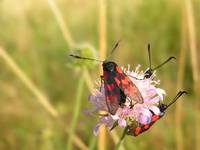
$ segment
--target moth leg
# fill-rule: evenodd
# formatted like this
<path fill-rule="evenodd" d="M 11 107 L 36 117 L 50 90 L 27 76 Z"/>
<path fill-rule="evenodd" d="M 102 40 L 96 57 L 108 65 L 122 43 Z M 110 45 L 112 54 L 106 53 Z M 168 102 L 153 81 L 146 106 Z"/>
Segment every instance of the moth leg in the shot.
<path fill-rule="evenodd" d="M 130 108 L 133 108 L 134 106 L 137 102 L 133 103 L 133 99 L 132 101 L 131 98 L 127 96 L 127 101 L 130 102 L 130 106 L 129 104 Z"/>
<path fill-rule="evenodd" d="M 133 108 L 136 103 L 137 105 L 137 102 L 133 103 L 133 101 L 131 101 L 131 108 Z"/>
<path fill-rule="evenodd" d="M 102 89 L 102 85 L 104 81 L 104 78 L 102 74 L 100 77 L 101 78 L 100 91 L 101 93 Z"/>
<path fill-rule="evenodd" d="M 132 109 L 136 103 L 136 101 L 133 105 L 133 101 L 130 101 L 130 108 Z"/>

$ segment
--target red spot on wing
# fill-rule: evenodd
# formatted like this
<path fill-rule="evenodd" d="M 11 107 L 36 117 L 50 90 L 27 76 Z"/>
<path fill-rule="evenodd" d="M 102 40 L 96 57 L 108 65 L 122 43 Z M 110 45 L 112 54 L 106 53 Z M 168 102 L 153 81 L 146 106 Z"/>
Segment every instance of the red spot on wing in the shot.
<path fill-rule="evenodd" d="M 125 80 L 131 81 L 129 80 L 131 79 L 127 76 L 125 76 Z"/>
<path fill-rule="evenodd" d="M 121 68 L 117 66 L 116 67 L 116 72 L 122 74 L 123 73 Z"/>
<path fill-rule="evenodd" d="M 106 97 L 109 102 L 111 103 L 116 101 L 116 99 L 117 99 L 115 95 L 107 95 Z"/>
<path fill-rule="evenodd" d="M 114 115 L 119 107 L 118 101 L 118 97 L 120 96 L 112 95 L 106 95 L 106 102 L 109 112 L 113 115 Z"/>
<path fill-rule="evenodd" d="M 122 80 L 122 84 L 128 85 L 129 84 L 130 84 L 129 78 L 127 77 L 126 76 L 124 80 Z"/>
<path fill-rule="evenodd" d="M 129 86 L 128 88 L 128 92 L 133 94 L 138 92 L 137 88 L 135 87 L 137 86 Z"/>
<path fill-rule="evenodd" d="M 114 89 L 114 84 L 107 84 L 105 85 L 108 90 L 111 91 Z"/>
<path fill-rule="evenodd" d="M 108 79 L 106 80 L 104 80 L 105 94 L 107 107 L 109 112 L 113 115 L 114 115 L 119 107 L 120 95 L 120 90 L 117 86 L 117 85 L 115 81 L 112 77 L 108 76 Z"/>
<path fill-rule="evenodd" d="M 153 115 L 151 118 L 151 122 L 155 122 L 160 119 L 160 116 L 156 115 Z"/>
<path fill-rule="evenodd" d="M 126 74 L 122 72 L 121 74 L 116 74 L 116 77 L 115 75 L 114 79 L 119 88 L 123 91 L 125 95 L 129 97 L 134 101 L 138 103 L 143 103 L 143 98 L 138 88 L 137 87 Z"/>
<path fill-rule="evenodd" d="M 151 122 L 148 124 L 141 125 L 141 124 L 136 127 L 130 126 L 128 130 L 127 134 L 135 136 L 137 136 L 151 128 L 151 127 L 155 122 L 161 118 L 159 115 L 157 115 L 153 114 L 151 118 Z"/>
<path fill-rule="evenodd" d="M 114 77 L 114 79 L 118 86 L 120 86 L 121 81 L 116 77 Z"/>
<path fill-rule="evenodd" d="M 140 127 L 136 127 L 133 132 L 134 136 L 136 136 L 140 134 L 142 130 L 142 128 Z"/>
<path fill-rule="evenodd" d="M 142 127 L 146 130 L 150 128 L 151 127 L 147 124 Z"/>

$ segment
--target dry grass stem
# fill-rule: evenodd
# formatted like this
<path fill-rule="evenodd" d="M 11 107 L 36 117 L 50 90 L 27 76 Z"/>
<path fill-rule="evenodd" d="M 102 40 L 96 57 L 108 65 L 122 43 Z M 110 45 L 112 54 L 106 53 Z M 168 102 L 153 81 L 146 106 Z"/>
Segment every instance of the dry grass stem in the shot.
<path fill-rule="evenodd" d="M 100 52 L 99 56 L 100 54 L 100 60 L 104 60 L 106 56 L 106 47 L 107 49 L 106 42 L 106 1 L 104 0 L 99 0 L 99 51 L 100 49 L 99 54 Z"/>
<path fill-rule="evenodd" d="M 38 89 L 28 77 L 20 68 L 9 55 L 3 48 L 0 48 L 0 55 L 3 59 L 10 67 L 12 70 L 21 80 L 32 93 L 36 96 L 38 101 L 47 111 L 50 115 L 56 118 L 58 117 L 58 113 L 49 102 L 48 98 Z"/>
<path fill-rule="evenodd" d="M 106 53 L 106 1 L 104 0 L 98 0 L 99 4 L 99 48 L 100 52 L 99 50 L 100 59 L 103 60 L 105 59 Z M 98 149 L 101 150 L 105 150 L 106 148 L 106 131 L 105 126 L 101 126 L 99 131 L 98 142 Z M 100 74 L 102 74 L 102 71 L 100 67 Z"/>
<path fill-rule="evenodd" d="M 67 146 L 67 150 L 71 150 L 72 148 L 72 141 L 73 141 L 76 130 L 77 125 L 80 112 L 82 99 L 83 92 L 84 88 L 83 89 L 84 85 L 84 77 L 85 76 L 81 75 L 79 80 L 77 84 L 77 87 L 75 99 L 74 98 L 75 104 L 73 108 L 72 117 L 72 118 L 69 124 L 70 124 L 68 135 Z"/>
<path fill-rule="evenodd" d="M 182 9 L 181 29 L 181 44 L 179 56 L 178 68 L 177 81 L 177 90 L 175 91 L 178 91 L 182 89 L 183 85 L 184 78 L 185 66 L 186 50 L 185 52 L 186 46 L 186 35 L 185 16 L 184 9 Z M 183 150 L 184 145 L 182 131 L 182 101 L 178 101 L 180 102 L 176 103 L 175 120 L 175 126 L 176 130 L 175 131 L 177 147 L 177 150 Z"/>
<path fill-rule="evenodd" d="M 68 29 L 66 24 L 60 11 L 56 5 L 54 0 L 48 0 L 48 3 L 54 15 L 59 26 L 61 30 L 63 35 L 66 42 L 69 46 L 71 48 L 70 51 L 75 45 L 75 43 Z M 87 70 L 88 69 L 84 69 L 84 77 L 87 85 L 90 90 L 92 91 L 93 86 L 91 81 L 90 76 Z M 84 150 L 84 147 L 87 148 L 80 139 L 75 135 L 74 134 L 75 139 L 72 139 L 76 141 L 75 142 L 81 143 L 83 143 L 78 146 L 80 147 L 81 146 Z M 80 140 L 77 140 L 78 139 Z"/>
<path fill-rule="evenodd" d="M 59 115 L 58 113 L 49 102 L 48 98 L 38 89 L 28 77 L 19 67 L 9 55 L 3 48 L 0 48 L 0 55 L 3 59 L 10 67 L 14 73 L 18 76 L 27 88 L 36 96 L 38 101 L 52 117 L 57 118 L 59 117 Z M 86 149 L 87 149 L 86 145 L 82 142 L 80 138 L 75 135 L 74 136 L 73 142 L 80 148 L 85 150 Z"/>
<path fill-rule="evenodd" d="M 48 5 L 49 3 L 50 8 L 52 11 L 54 15 L 61 30 L 65 40 L 68 44 L 70 48 L 73 48 L 75 44 L 68 29 L 66 24 L 62 16 L 62 15 L 59 10 L 54 1 L 55 0 L 48 0 Z"/>
<path fill-rule="evenodd" d="M 198 57 L 197 51 L 197 47 L 196 30 L 195 21 L 193 5 L 193 1 L 189 0 L 185 0 L 186 14 L 187 20 L 188 32 L 189 42 L 190 52 L 190 56 L 192 71 L 193 79 L 194 83 L 193 87 L 195 92 L 196 97 L 200 96 L 199 95 L 199 75 L 198 64 L 198 60 L 197 55 Z M 200 105 L 199 101 L 196 100 L 196 107 L 195 118 L 196 138 L 196 149 L 200 150 L 200 133 L 199 128 L 200 116 L 199 118 L 200 110 L 199 112 Z"/>
<path fill-rule="evenodd" d="M 186 3 L 185 4 L 186 7 L 187 21 L 188 30 L 189 40 L 190 51 L 191 55 L 190 54 L 191 59 L 192 71 L 194 83 L 198 83 L 199 77 L 198 66 L 197 55 L 198 57 L 197 52 L 197 48 L 196 31 L 195 22 L 193 6 L 192 5 L 192 1 L 190 0 L 185 0 Z"/>

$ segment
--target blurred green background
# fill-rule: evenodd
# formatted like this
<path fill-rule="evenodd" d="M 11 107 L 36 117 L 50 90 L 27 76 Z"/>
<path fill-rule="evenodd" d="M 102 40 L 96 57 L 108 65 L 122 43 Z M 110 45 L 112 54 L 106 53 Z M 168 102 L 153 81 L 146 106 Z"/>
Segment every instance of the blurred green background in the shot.
<path fill-rule="evenodd" d="M 172 107 L 168 110 L 166 116 L 155 124 L 149 131 L 138 137 L 127 136 L 120 149 L 162 150 L 183 149 L 200 149 L 200 131 L 199 126 L 200 122 L 199 81 L 199 52 L 200 28 L 200 0 L 151 0 L 147 1 L 143 0 L 123 0 L 54 0 L 0 0 L 0 66 L 1 70 L 0 81 L 0 149 L 4 150 L 34 150 L 95 149 L 113 149 L 123 131 L 117 129 L 111 133 L 102 131 L 97 138 L 92 133 L 92 128 L 96 123 L 98 116 L 87 116 L 83 111 L 91 107 L 87 99 L 95 80 L 100 76 L 100 65 L 90 62 L 73 60 L 67 56 L 72 53 L 104 59 L 117 41 L 121 40 L 120 46 L 115 52 L 113 58 L 121 67 L 130 64 L 133 69 L 140 63 L 145 70 L 148 66 L 147 43 L 151 43 L 152 51 L 152 62 L 154 67 L 170 56 L 175 56 L 177 60 L 169 63 L 157 71 L 157 78 L 161 80 L 161 87 L 167 92 L 166 103 L 174 96 L 179 89 L 187 90 L 189 94 L 183 97 Z"/>

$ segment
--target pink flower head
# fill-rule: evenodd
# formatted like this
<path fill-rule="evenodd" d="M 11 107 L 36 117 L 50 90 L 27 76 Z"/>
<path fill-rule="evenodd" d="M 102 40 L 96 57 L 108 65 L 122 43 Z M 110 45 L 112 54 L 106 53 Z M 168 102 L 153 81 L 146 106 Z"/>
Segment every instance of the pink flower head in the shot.
<path fill-rule="evenodd" d="M 160 82 L 159 80 L 154 80 L 155 75 L 155 71 L 153 74 L 150 78 L 144 78 L 144 72 L 139 70 L 140 66 L 139 64 L 134 71 L 130 71 L 130 66 L 128 66 L 127 70 L 126 68 L 122 68 L 125 74 L 128 75 L 131 80 L 138 88 L 144 100 L 145 101 L 141 104 L 138 103 L 134 105 L 131 104 L 131 100 L 128 96 L 124 105 L 119 107 L 115 114 L 116 115 L 111 115 L 108 111 L 107 104 L 106 106 L 105 94 L 104 90 L 103 85 L 98 84 L 97 87 L 89 98 L 89 101 L 92 103 L 93 107 L 91 111 L 94 112 L 102 111 L 107 112 L 107 116 L 102 116 L 100 117 L 98 122 L 93 131 L 93 132 L 96 136 L 98 133 L 99 127 L 103 124 L 105 124 L 110 130 L 114 125 L 116 122 L 119 127 L 124 128 L 128 125 L 133 124 L 131 123 L 135 122 L 139 124 L 147 124 L 151 122 L 151 116 L 154 114 L 159 115 L 160 111 L 158 107 L 158 103 L 163 100 L 163 99 L 166 94 L 164 90 L 156 87 Z"/>

